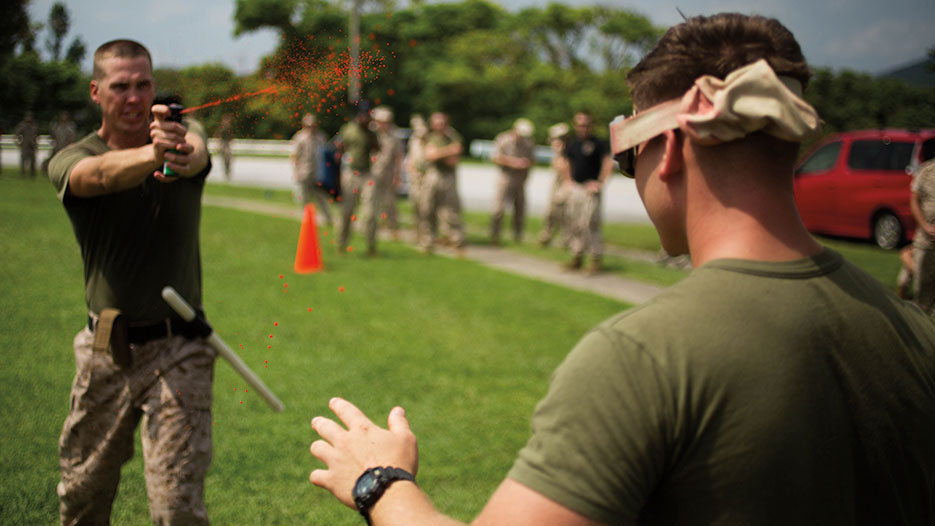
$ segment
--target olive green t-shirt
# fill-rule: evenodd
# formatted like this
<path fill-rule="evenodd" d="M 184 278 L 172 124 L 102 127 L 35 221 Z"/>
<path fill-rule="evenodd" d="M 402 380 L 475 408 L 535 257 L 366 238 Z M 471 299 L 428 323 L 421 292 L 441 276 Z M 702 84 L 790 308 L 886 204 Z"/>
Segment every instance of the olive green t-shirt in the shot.
<path fill-rule="evenodd" d="M 161 296 L 162 287 L 172 286 L 193 306 L 201 306 L 202 299 L 199 233 L 202 191 L 210 164 L 198 175 L 168 183 L 161 183 L 150 177 L 137 187 L 111 194 L 88 198 L 75 197 L 68 189 L 68 179 L 73 168 L 81 159 L 106 153 L 111 150 L 96 132 L 70 145 L 54 156 L 49 165 L 49 176 L 56 188 L 71 222 L 83 258 L 86 301 L 90 312 L 99 313 L 105 308 L 118 308 L 132 322 L 147 322 L 176 316 Z M 204 136 L 202 127 L 188 123 L 190 129 Z"/>
<path fill-rule="evenodd" d="M 918 308 L 895 297 L 886 288 L 829 249 L 812 258 L 778 263 L 731 260 L 711 261 L 648 303 L 611 318 L 585 336 L 555 372 L 548 393 L 533 412 L 533 436 L 519 454 L 509 477 L 574 511 L 607 524 L 725 525 L 932 524 L 935 473 L 935 326 Z"/>
<path fill-rule="evenodd" d="M 378 148 L 378 142 L 374 132 L 362 126 L 355 121 L 351 121 L 344 125 L 339 132 L 340 140 L 343 145 L 343 161 L 350 170 L 365 173 L 370 171 L 372 156 Z"/>

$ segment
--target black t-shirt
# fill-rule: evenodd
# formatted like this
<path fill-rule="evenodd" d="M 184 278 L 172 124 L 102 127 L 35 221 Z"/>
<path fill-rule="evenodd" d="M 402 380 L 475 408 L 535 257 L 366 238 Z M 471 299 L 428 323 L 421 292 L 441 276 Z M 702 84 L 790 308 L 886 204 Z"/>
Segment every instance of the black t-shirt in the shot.
<path fill-rule="evenodd" d="M 610 152 L 607 143 L 596 137 L 590 136 L 584 139 L 575 138 L 569 142 L 564 151 L 564 155 L 569 161 L 571 169 L 571 178 L 578 183 L 583 183 L 590 180 L 598 180 L 601 168 L 604 157 Z"/>

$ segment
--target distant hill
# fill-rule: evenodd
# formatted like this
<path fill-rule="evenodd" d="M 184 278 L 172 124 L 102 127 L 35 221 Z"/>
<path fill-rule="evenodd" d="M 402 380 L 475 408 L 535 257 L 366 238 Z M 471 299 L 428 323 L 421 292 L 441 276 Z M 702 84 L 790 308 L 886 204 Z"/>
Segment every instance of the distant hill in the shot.
<path fill-rule="evenodd" d="M 895 78 L 900 79 L 910 84 L 925 87 L 935 87 L 935 71 L 928 70 L 929 59 L 925 58 L 913 63 L 879 75 L 882 78 Z"/>

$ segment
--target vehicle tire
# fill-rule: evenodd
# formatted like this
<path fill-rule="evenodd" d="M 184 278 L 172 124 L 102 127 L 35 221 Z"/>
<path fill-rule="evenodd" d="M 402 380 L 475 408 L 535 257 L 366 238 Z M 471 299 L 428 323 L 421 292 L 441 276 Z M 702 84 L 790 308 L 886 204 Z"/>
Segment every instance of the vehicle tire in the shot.
<path fill-rule="evenodd" d="M 877 245 L 885 249 L 894 249 L 898 247 L 903 240 L 904 230 L 898 218 L 890 212 L 882 212 L 875 217 L 873 224 L 873 238 Z"/>

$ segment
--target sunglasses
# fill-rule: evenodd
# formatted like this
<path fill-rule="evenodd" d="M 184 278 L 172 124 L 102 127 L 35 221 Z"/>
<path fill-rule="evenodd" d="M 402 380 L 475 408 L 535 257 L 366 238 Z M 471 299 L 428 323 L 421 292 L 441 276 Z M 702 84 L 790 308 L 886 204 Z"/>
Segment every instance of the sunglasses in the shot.
<path fill-rule="evenodd" d="M 613 158 L 616 163 L 619 172 L 626 177 L 635 179 L 636 161 L 638 150 L 638 145 L 613 155 Z"/>
<path fill-rule="evenodd" d="M 679 128 L 677 117 L 681 104 L 681 99 L 674 99 L 652 107 L 645 111 L 637 113 L 630 117 L 618 116 L 610 124 L 611 147 L 613 158 L 617 163 L 620 173 L 629 178 L 635 178 L 636 161 L 639 145 L 650 140 L 668 130 Z"/>

